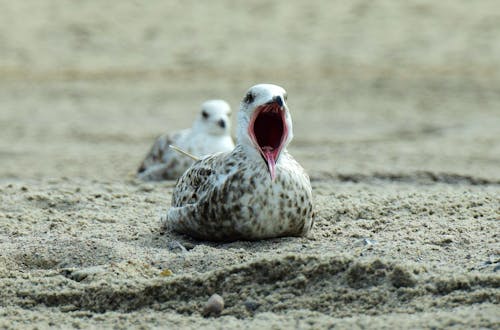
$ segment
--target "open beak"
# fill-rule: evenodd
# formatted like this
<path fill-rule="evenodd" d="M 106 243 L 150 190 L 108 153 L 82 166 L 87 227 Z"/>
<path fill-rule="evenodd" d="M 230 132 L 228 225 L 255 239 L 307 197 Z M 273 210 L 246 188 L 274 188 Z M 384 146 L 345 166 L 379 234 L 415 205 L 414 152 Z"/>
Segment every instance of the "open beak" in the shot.
<path fill-rule="evenodd" d="M 267 165 L 272 181 L 276 178 L 276 164 L 283 147 L 285 141 L 288 134 L 288 129 L 285 118 L 285 112 L 286 110 L 284 102 L 281 96 L 276 96 L 272 101 L 257 107 L 249 125 L 249 134 Z"/>

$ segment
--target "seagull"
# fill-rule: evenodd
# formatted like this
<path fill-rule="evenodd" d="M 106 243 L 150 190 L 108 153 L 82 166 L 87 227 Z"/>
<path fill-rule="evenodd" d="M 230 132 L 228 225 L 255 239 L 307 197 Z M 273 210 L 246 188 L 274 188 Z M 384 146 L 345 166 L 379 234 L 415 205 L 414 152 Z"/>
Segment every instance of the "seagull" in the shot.
<path fill-rule="evenodd" d="M 169 134 L 159 136 L 140 166 L 137 173 L 138 178 L 147 181 L 154 181 L 178 179 L 189 167 L 194 161 L 188 157 L 180 155 L 168 146 L 174 145 L 197 157 L 201 157 L 222 151 L 231 151 L 234 147 L 234 143 L 230 135 L 230 121 L 231 109 L 228 103 L 223 100 L 208 100 L 201 105 L 201 111 L 190 129 L 186 129 Z"/>
<path fill-rule="evenodd" d="M 178 180 L 173 193 L 171 207 L 162 221 L 165 228 L 203 240 L 218 241 L 255 240 L 287 236 L 306 236 L 313 225 L 313 208 L 312 191 L 309 178 L 305 171 L 286 149 L 293 137 L 292 119 L 287 104 L 287 93 L 282 87 L 271 84 L 258 84 L 249 89 L 240 105 L 236 147 L 231 151 L 218 153 L 204 157 L 193 164 Z"/>

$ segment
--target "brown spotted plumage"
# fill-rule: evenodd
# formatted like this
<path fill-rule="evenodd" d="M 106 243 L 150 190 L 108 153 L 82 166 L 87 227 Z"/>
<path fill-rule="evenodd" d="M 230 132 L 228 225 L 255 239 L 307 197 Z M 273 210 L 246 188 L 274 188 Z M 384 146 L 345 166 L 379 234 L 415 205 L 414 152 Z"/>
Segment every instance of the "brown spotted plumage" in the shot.
<path fill-rule="evenodd" d="M 172 204 L 163 223 L 166 228 L 201 239 L 218 241 L 253 240 L 284 236 L 302 236 L 308 233 L 313 223 L 312 193 L 309 179 L 304 170 L 285 149 L 293 137 L 291 117 L 286 104 L 286 93 L 279 85 L 261 84 L 251 88 L 241 104 L 238 122 L 238 142 L 236 148 L 230 152 L 219 153 L 203 158 L 192 165 L 179 179 L 173 194 Z"/>

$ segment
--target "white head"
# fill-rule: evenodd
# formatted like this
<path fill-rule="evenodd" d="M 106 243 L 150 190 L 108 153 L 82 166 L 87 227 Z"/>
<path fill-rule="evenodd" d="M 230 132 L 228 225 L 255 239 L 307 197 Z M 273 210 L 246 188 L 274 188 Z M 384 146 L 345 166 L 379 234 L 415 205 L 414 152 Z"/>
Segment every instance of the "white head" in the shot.
<path fill-rule="evenodd" d="M 293 137 L 293 130 L 291 117 L 286 103 L 287 97 L 286 91 L 280 86 L 269 84 L 258 84 L 249 89 L 241 103 L 238 118 L 238 144 L 252 147 L 266 164 L 272 180 L 275 178 L 275 168 L 281 154 Z"/>
<path fill-rule="evenodd" d="M 208 100 L 201 105 L 201 109 L 199 115 L 195 121 L 193 125 L 193 129 L 197 131 L 201 131 L 213 135 L 230 135 L 230 121 L 231 109 L 229 105 L 226 101 L 222 100 Z"/>

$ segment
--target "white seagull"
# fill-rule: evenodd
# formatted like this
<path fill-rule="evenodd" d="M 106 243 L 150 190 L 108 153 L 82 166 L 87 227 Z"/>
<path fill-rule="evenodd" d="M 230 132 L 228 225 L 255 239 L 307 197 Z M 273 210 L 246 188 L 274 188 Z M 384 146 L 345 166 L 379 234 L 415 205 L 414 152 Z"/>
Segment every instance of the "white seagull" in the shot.
<path fill-rule="evenodd" d="M 217 241 L 254 240 L 285 236 L 304 236 L 309 232 L 313 224 L 312 191 L 309 178 L 303 169 L 285 149 L 293 137 L 292 120 L 286 103 L 287 97 L 286 91 L 279 86 L 270 84 L 259 84 L 250 88 L 241 103 L 238 119 L 237 145 L 233 151 L 219 153 L 205 157 L 195 163 L 179 178 L 173 194 L 171 207 L 163 221 L 163 225 L 166 229 L 189 235 L 198 239 Z"/>
<path fill-rule="evenodd" d="M 190 129 L 186 129 L 170 134 L 166 134 L 159 136 L 140 166 L 137 173 L 138 178 L 148 181 L 152 181 L 174 179 L 178 178 L 192 165 L 194 161 L 188 157 L 179 154 L 168 145 L 174 145 L 187 152 L 195 156 L 200 157 L 223 151 L 230 151 L 234 148 L 234 144 L 230 134 L 230 120 L 231 110 L 229 104 L 222 100 L 208 100 L 202 104 L 200 113 Z"/>

